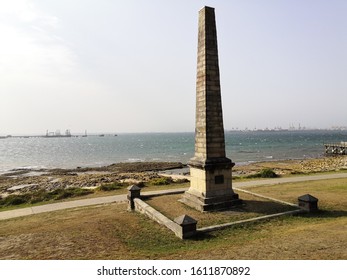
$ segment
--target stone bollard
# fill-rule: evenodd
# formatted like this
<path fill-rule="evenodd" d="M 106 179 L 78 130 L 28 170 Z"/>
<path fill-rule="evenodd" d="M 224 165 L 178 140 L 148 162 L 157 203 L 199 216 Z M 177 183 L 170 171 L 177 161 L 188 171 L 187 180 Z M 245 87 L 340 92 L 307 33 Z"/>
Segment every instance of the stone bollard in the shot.
<path fill-rule="evenodd" d="M 196 232 L 197 221 L 189 216 L 187 215 L 183 215 L 176 218 L 175 218 L 174 222 L 178 224 L 181 228 L 179 233 L 175 235 L 177 235 L 181 238 L 183 239 L 191 237 L 195 235 L 196 235 L 197 231 Z"/>
<path fill-rule="evenodd" d="M 298 197 L 298 203 L 299 207 L 307 211 L 308 212 L 317 212 L 318 210 L 318 199 L 314 197 L 309 194 L 308 194 Z"/>
<path fill-rule="evenodd" d="M 141 195 L 140 194 L 141 189 L 137 186 L 136 185 L 132 185 L 127 188 L 128 192 L 127 196 L 128 202 L 128 210 L 131 211 L 135 209 L 134 199 L 136 198 L 140 198 Z"/>

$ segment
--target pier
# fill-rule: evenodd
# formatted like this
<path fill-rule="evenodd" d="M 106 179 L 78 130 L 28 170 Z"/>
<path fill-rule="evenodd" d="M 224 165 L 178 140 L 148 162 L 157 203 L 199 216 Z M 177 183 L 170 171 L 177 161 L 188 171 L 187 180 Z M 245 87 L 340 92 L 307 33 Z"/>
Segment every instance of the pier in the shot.
<path fill-rule="evenodd" d="M 347 155 L 347 142 L 339 142 L 341 143 L 325 144 L 324 143 L 325 149 L 325 154 L 330 155 Z"/>

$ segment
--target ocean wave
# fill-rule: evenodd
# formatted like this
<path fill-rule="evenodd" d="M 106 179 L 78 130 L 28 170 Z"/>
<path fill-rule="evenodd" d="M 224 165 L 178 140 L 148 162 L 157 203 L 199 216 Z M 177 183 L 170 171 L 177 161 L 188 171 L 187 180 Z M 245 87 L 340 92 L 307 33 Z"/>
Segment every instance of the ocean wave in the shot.
<path fill-rule="evenodd" d="M 144 162 L 144 160 L 143 159 L 135 158 L 128 158 L 127 161 L 130 162 Z"/>
<path fill-rule="evenodd" d="M 257 151 L 243 150 L 241 150 L 236 153 L 257 153 Z"/>
<path fill-rule="evenodd" d="M 34 165 L 30 166 L 21 166 L 11 169 L 11 171 L 27 170 L 35 170 L 46 169 L 47 167 L 48 166 L 40 165 Z"/>

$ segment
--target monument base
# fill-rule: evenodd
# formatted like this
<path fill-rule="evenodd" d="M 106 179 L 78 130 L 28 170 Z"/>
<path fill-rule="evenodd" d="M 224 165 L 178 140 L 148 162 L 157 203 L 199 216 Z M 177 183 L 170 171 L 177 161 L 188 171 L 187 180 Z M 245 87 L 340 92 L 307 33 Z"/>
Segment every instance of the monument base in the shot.
<path fill-rule="evenodd" d="M 180 201 L 191 207 L 203 212 L 206 211 L 215 211 L 227 209 L 241 204 L 242 202 L 239 198 L 238 194 L 235 194 L 232 188 L 232 182 L 231 169 L 233 165 L 229 159 L 226 159 L 221 162 L 209 164 L 192 165 L 190 161 L 190 188 L 185 193 Z"/>
<path fill-rule="evenodd" d="M 220 196 L 208 197 L 208 198 L 200 196 L 188 192 L 185 192 L 181 200 L 179 201 L 199 211 L 204 212 L 217 211 L 222 210 L 226 210 L 231 208 L 242 204 L 242 200 L 240 199 L 239 198 L 238 194 L 234 194 L 227 196 Z"/>

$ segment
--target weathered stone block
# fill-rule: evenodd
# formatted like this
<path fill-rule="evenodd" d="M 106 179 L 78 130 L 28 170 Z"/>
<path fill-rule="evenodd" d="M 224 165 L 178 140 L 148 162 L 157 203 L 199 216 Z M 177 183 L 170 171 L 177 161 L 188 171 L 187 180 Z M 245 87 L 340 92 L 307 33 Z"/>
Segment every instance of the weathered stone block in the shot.
<path fill-rule="evenodd" d="M 318 199 L 309 194 L 308 194 L 298 197 L 298 203 L 299 207 L 300 207 L 305 210 L 309 212 L 317 212 L 318 210 Z"/>
<path fill-rule="evenodd" d="M 197 221 L 191 217 L 187 215 L 183 215 L 174 219 L 174 223 L 175 221 L 181 228 L 180 238 L 185 239 L 196 235 L 197 233 Z"/>
<path fill-rule="evenodd" d="M 140 198 L 141 196 L 140 191 L 141 193 L 141 188 L 135 185 L 134 185 L 127 187 L 128 192 L 127 196 L 128 202 L 128 210 L 134 210 L 135 208 L 134 199 L 136 198 Z"/>

